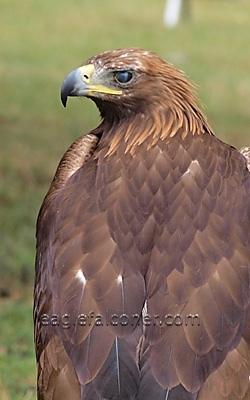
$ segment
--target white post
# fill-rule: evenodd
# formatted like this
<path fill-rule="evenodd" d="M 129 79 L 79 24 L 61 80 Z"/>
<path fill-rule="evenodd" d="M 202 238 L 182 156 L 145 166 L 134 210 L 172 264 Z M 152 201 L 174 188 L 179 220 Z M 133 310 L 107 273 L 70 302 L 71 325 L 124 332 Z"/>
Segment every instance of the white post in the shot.
<path fill-rule="evenodd" d="M 169 28 L 171 28 L 175 27 L 178 23 L 179 21 L 181 8 L 182 4 L 182 0 L 166 0 L 166 3 L 164 12 L 164 16 L 163 20 L 165 25 Z"/>

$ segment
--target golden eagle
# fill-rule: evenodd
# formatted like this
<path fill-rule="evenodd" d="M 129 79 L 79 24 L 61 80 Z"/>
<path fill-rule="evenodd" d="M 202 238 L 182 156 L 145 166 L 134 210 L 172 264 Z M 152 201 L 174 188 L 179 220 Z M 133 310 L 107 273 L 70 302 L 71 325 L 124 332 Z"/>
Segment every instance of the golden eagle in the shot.
<path fill-rule="evenodd" d="M 83 96 L 93 99 L 100 111 L 102 121 L 96 129 L 76 140 L 62 158 L 48 193 L 41 207 L 37 225 L 37 245 L 34 312 L 36 349 L 38 370 L 38 399 L 51 400 L 73 399 L 202 400 L 224 400 L 249 399 L 250 345 L 249 314 L 250 292 L 250 175 L 245 157 L 234 148 L 215 137 L 205 117 L 199 108 L 191 85 L 180 71 L 151 52 L 135 48 L 128 48 L 105 52 L 92 58 L 68 75 L 62 86 L 61 97 L 65 106 L 68 96 Z"/>

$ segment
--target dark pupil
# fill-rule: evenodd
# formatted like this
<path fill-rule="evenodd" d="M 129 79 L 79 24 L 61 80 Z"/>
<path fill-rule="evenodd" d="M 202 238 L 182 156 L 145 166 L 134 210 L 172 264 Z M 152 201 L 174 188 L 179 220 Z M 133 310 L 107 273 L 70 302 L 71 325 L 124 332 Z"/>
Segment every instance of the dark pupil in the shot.
<path fill-rule="evenodd" d="M 127 71 L 122 71 L 124 72 L 119 72 L 116 76 L 117 81 L 121 83 L 125 83 L 129 82 L 132 78 L 132 73 Z"/>

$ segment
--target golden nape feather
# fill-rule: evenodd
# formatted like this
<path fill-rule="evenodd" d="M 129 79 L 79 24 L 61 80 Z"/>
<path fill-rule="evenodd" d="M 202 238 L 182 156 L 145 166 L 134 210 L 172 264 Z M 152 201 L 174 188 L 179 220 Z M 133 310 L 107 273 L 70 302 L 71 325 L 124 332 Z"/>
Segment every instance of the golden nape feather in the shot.
<path fill-rule="evenodd" d="M 106 52 L 93 57 L 67 76 L 62 86 L 61 97 L 65 106 L 69 96 L 83 96 L 91 98 L 100 110 L 102 121 L 96 129 L 78 139 L 64 155 L 40 211 L 37 224 L 37 246 L 34 311 L 39 400 L 85 399 L 188 400 L 249 400 L 250 343 L 249 316 L 250 290 L 250 174 L 247 168 L 248 155 L 219 140 L 214 135 L 197 103 L 193 88 L 182 73 L 153 53 L 135 47 Z"/>

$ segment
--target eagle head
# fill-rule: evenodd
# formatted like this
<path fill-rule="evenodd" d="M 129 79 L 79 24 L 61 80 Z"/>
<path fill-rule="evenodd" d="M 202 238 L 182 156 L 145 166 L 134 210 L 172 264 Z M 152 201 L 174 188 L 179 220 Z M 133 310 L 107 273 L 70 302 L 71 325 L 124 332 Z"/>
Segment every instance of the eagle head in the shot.
<path fill-rule="evenodd" d="M 191 89 L 193 85 L 184 77 L 183 73 L 168 63 L 152 52 L 136 48 L 128 48 L 111 51 L 107 51 L 89 59 L 80 67 L 70 73 L 66 78 L 63 83 L 61 91 L 61 99 L 64 106 L 66 106 L 68 96 L 84 96 L 90 98 L 97 104 L 103 118 L 109 113 L 117 114 L 120 116 L 131 114 L 143 113 L 147 114 L 154 106 L 157 108 L 190 108 L 190 104 L 195 107 L 195 95 Z"/>

